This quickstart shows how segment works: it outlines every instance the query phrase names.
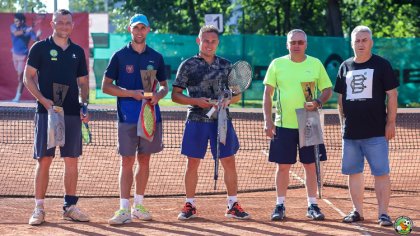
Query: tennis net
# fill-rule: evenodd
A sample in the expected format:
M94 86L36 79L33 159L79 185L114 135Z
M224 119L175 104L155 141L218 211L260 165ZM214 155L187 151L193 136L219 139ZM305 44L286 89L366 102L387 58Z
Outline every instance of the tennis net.
M0 179L1 183L0 196L9 196L22 197L33 196L34 168L37 162L32 159L33 151L34 115L35 109L33 104L0 103ZM89 112L91 117L90 126L92 134L92 142L84 147L82 156L79 161L78 195L85 197L118 197L118 178L120 158L117 152L116 113L115 107L105 106L91 106ZM238 179L238 188L240 192L274 190L275 163L268 163L268 149L269 141L263 130L263 115L261 109L231 109L234 126L238 135L241 147L236 156ZM165 149L160 153L153 155L150 162L150 176L146 192L147 196L184 196L184 177L186 158L180 154L180 150L186 114L186 107L167 108L163 106L162 113ZM392 191L413 194L420 194L420 123L420 109L399 109L397 117L397 137L390 142L390 156ZM323 165L323 176L324 186L347 188L347 177L341 174L341 133L337 110L323 110L324 136L328 159ZM213 189L213 176L214 164L209 149L205 158L201 163L199 171L199 181L197 187L197 194L214 194L227 192L223 183L223 168L220 168L218 190ZM48 187L47 196L60 197L63 193L63 162L59 157L59 149L50 169L50 182ZM304 187L304 173L302 164L297 163L290 169L290 188ZM373 180L366 162L365 171L366 189L375 189Z

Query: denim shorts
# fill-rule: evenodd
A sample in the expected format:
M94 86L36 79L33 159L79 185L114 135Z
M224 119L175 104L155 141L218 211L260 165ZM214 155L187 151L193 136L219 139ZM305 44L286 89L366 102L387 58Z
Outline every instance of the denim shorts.
M208 142L210 139L210 144L212 155L215 160L217 153L217 121L211 122L202 122L187 120L186 122L181 149L181 154L188 156L186 157L198 158L203 159L206 153L208 146ZM227 126L227 130L226 145L220 144L220 158L228 157L234 155L238 151L239 147L239 142L231 121L228 119Z
M346 175L361 173L364 171L364 163L365 156L371 169L372 175L376 176L380 176L385 175L390 173L388 151L388 141L383 137L376 137L365 139L358 139L354 140L348 139L343 139L342 167L342 173Z
M300 162L306 164L310 164L315 162L315 157L314 146L310 146L299 148L299 134L298 129L293 129L280 127L276 127L276 134L270 143L269 158L269 162L274 162L278 164L292 164L296 163L298 150L299 150L299 156ZM326 149L324 144L320 144L319 147L320 161L327 161Z

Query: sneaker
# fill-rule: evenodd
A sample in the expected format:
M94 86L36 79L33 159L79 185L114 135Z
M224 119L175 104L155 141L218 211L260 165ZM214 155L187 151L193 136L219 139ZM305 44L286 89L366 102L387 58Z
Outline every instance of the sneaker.
M140 220L145 220L145 221L153 219L150 213L143 205L139 204L138 204L131 208L131 216L132 218L136 218Z
M359 215L361 214L355 210L351 212L345 217L344 217L342 221L345 223L351 223L355 222L362 221L365 219Z
M131 215L129 211L126 209L121 209L117 211L116 211L114 215L111 219L108 220L108 223L111 225L119 225L127 223L131 223L132 221Z
M271 216L271 220L274 221L279 221L284 219L286 215L285 214L285 208L284 204L277 204L275 207L273 212Z
M33 212L31 218L29 220L29 225L39 225L45 222L45 214L46 216L44 209L39 207L36 207Z
M324 220L325 218L324 214L321 211L317 204L311 204L308 208L306 216L311 219L316 220Z
M389 215L385 214L381 214L381 215L378 220L379 225L382 226L392 226L393 224L391 219Z
M250 215L242 209L238 202L235 202L230 209L227 209L225 216L229 218L244 219L249 219L250 217Z
M189 202L185 203L184 207L181 212L178 216L178 219L181 220L186 220L197 217L196 216L197 212L196 208L190 203Z
M66 208L66 209L63 213L63 218L64 220L68 220L80 222L86 222L90 221L89 216L84 213L78 208L74 205L70 205L72 206Z

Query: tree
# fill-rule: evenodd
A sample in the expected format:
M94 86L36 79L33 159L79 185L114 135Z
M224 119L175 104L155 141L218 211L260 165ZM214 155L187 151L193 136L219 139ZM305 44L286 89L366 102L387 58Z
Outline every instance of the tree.
M46 9L46 5L39 0L3 0L1 1L0 2L0 12L24 12L26 7L26 12L36 12L36 13L45 11ZM26 5L25 7L25 3L26 1Z
M308 35L319 36L332 36L341 37L348 34L356 25L363 24L371 27L375 37L412 37L419 36L420 20L419 4L415 4L417 0L318 0L238 0L234 1L228 0L209 1L203 0L127 0L122 7L115 7L110 15L113 24L117 25L118 32L125 32L130 17L136 13L144 13L150 19L153 32L184 34L197 34L199 27L203 24L204 14L209 13L221 13L227 21L234 11L242 11L242 16L238 18L238 26L225 27L225 35L237 32L245 34L280 35L284 35L293 28L302 28ZM81 0L89 2L96 2L96 0ZM114 0L115 4L122 1Z
M130 17L136 13L142 13L146 15L151 23L152 32L185 34L189 35L193 34L197 34L200 27L204 22L204 15L210 13L220 13L227 17L228 13L227 12L231 4L229 0L212 1L200 0L180 0L176 1L170 0L127 0L123 6L119 8L114 8L111 15L113 22L117 27L117 32L126 32L127 25Z
M365 25L371 28L375 37L420 37L420 8L418 3L417 5L415 0L395 1L397 0L364 0L355 2L350 0L347 0L343 5L341 9L343 13L348 9L354 9L353 11L349 11L347 15L348 21L344 20L343 23L344 27L351 30L353 28L358 25Z
M101 12L105 12L108 10L107 1L101 0L80 0L74 1L69 0L69 10L73 12L85 12L94 13Z
M343 35L343 31L341 21L342 23L342 18L340 9L339 4L340 0L328 0L327 17L327 35L330 36L338 36L342 37Z

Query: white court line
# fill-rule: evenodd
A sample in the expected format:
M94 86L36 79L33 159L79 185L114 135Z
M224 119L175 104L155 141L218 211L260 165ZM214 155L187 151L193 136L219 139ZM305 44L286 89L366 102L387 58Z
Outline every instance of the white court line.
M339 213L342 217L345 217L347 215L337 207L330 201L327 199L323 197L322 200L333 209ZM363 227L357 223L350 223L355 226L355 228L362 232L361 233L361 234L367 236L371 236L371 234L369 233L367 228ZM294 172L293 171L289 171L289 172L292 176L294 178L301 182L302 184L306 184L305 183L304 179L303 179ZM264 150L262 150L262 153L267 156L268 156L268 153Z

